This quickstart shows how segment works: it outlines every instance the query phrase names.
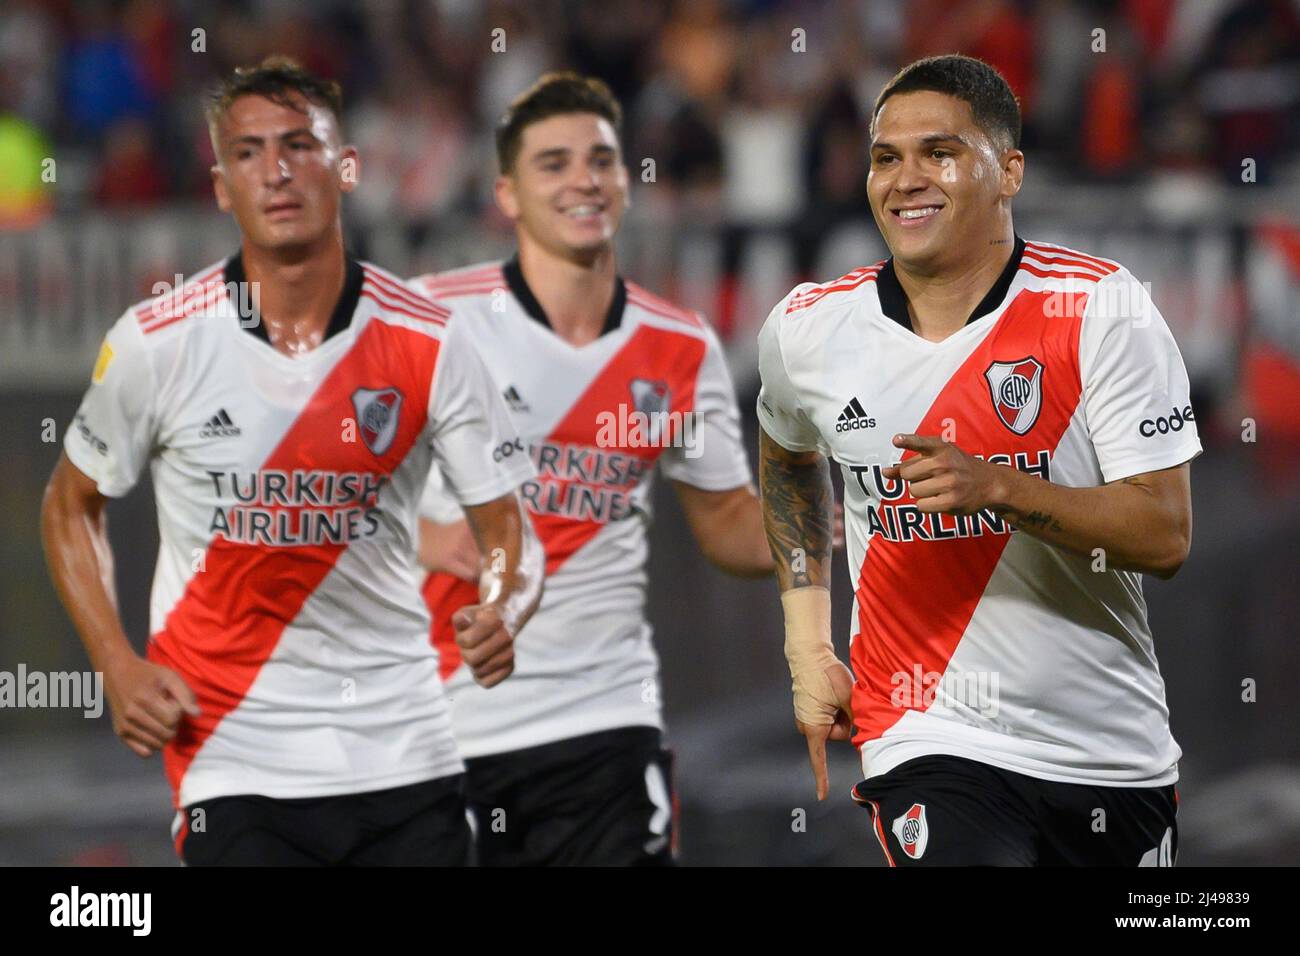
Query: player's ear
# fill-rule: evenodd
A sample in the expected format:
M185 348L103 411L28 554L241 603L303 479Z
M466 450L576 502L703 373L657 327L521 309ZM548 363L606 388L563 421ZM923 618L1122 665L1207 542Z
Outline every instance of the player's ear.
M360 165L358 149L354 146L348 145L341 148L339 163L339 185L342 192L347 193L355 189L359 180Z
M232 206L227 185L225 179L224 172L218 163L213 165L210 170L214 194L219 210L226 213L231 212Z
M520 210L513 177L506 174L497 175L494 185L494 196L498 207L507 218L514 222L519 218Z
M1011 149L1004 153L1002 163L1002 195L1006 198L1014 197L1020 190L1022 184L1024 172L1024 153L1017 149Z

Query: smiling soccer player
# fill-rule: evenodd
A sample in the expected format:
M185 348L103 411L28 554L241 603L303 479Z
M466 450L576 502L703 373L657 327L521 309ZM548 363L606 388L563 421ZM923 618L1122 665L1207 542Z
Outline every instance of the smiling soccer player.
M497 204L515 226L518 256L422 279L424 289L472 318L466 326L523 434L515 455L533 454L540 472L521 492L547 556L546 597L518 644L516 673L501 688L481 693L460 665L449 621L468 596L478 554L440 492L435 468L421 538L430 575L426 587L453 706L453 725L467 762L469 801L478 823L476 845L484 865L660 865L672 862L673 808L670 757L663 747L658 662L645 612L651 486L657 471L673 482L692 532L706 557L728 573L757 578L773 571L740 427L739 412L721 346L704 319L622 278L616 267L614 241L630 196L620 143L621 108L604 82L561 72L544 76L511 104L498 128Z
M865 774L852 796L872 813L874 832L890 864L1170 865L1175 857L1177 759L1139 575L1172 576L1187 557L1192 529L1188 464L1200 451L1183 362L1164 322L1137 279L1113 260L1016 236L1010 211L1025 171L1018 104L1003 78L980 60L947 55L913 63L884 87L873 114L867 197L892 257L823 285L800 284L773 310L760 334L761 481L768 533L778 565L798 727L807 739L819 797L826 795L825 740L854 738ZM849 561L855 591L849 673L830 646L830 484L827 457L843 468Z

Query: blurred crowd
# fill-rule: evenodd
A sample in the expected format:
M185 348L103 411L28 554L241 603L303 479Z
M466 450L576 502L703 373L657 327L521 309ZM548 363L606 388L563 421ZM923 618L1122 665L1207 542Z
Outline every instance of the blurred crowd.
M0 10L0 227L27 228L56 210L134 208L208 196L211 153L201 109L203 91L230 69L281 52L344 84L346 135L360 147L364 172L350 214L372 221L395 217L415 222L449 212L490 217L491 130L508 100L546 69L567 67L604 77L624 102L626 158L634 176L659 188L640 190L638 203L734 224L786 223L813 212L820 222L862 214L866 124L877 91L901 65L926 55L958 51L988 60L1006 76L1023 104L1025 145L1034 162L1075 181L1140 181L1167 169L1240 182L1243 158L1253 158L1258 181L1297 176L1295 148L1300 142L1300 0L518 0L313 0L6 0Z

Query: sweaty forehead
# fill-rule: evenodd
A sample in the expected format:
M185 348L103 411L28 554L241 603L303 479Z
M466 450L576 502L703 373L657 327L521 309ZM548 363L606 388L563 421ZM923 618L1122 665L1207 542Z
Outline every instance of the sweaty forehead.
M967 138L983 135L974 120L969 104L953 96L932 91L920 91L889 96L876 116L872 138L896 144L942 132L958 133Z
M321 142L332 142L338 139L337 122L329 109L299 96L292 96L293 107L256 94L247 94L234 100L221 116L221 129L224 136L231 137L250 135L269 137L307 126Z

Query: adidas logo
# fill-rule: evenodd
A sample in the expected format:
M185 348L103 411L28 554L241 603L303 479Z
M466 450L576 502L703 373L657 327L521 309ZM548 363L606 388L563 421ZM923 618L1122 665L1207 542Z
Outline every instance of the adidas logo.
M234 437L241 434L241 429L234 425L233 421L223 407L203 425L199 433L199 438L215 438Z
M868 416L858 398L854 397L843 409L836 422L836 432L843 432L858 429L874 428L877 424L876 419Z
M503 396L511 411L516 412L525 412L529 410L529 405L523 401L515 386L511 385L503 392Z

